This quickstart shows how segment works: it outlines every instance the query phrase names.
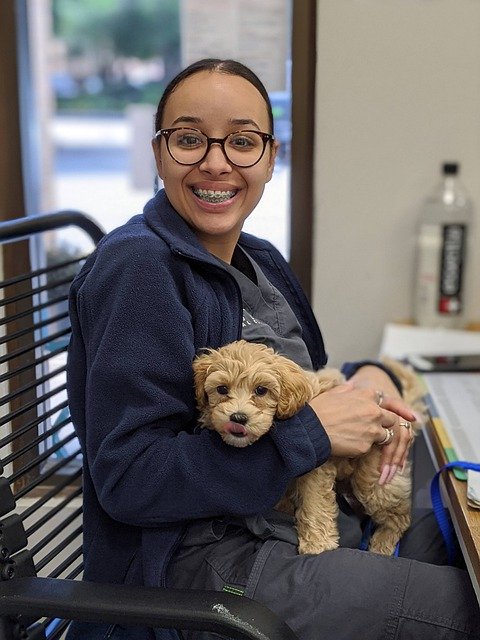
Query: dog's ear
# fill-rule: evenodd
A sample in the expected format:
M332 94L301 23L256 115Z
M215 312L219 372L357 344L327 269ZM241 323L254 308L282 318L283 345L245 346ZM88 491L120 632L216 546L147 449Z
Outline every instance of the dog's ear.
M291 417L301 409L312 397L312 389L308 377L304 371L295 363L286 358L279 356L279 362L275 361L274 365L275 369L279 375L281 390L276 414L278 418L283 419Z
M207 395L204 388L206 379L212 364L212 357L209 352L205 352L195 358L193 362L194 384L195 395L198 409L201 411L207 406Z

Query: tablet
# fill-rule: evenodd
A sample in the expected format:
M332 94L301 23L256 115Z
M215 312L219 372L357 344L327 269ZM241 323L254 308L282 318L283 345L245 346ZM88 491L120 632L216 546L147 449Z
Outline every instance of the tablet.
M480 372L480 353L478 354L439 355L430 355L412 354L408 356L408 360L413 367L418 371L431 373L438 372Z

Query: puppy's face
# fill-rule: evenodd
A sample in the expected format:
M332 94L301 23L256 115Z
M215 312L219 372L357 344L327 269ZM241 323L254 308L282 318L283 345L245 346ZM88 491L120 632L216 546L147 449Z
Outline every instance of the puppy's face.
M308 380L301 368L263 345L238 341L215 351L211 351L198 357L193 363L197 404L200 411L200 422L207 428L216 430L226 443L238 447L243 447L253 443L270 429L275 417L284 418L290 417L310 399L311 392Z

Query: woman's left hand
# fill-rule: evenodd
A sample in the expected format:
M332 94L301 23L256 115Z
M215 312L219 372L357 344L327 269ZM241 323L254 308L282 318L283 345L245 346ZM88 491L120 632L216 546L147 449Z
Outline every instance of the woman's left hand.
M416 417L412 410L403 400L398 390L388 375L381 369L372 365L361 367L349 380L358 388L372 388L376 390L377 402L384 408L398 415L398 423L393 428L393 439L387 444L382 446L382 453L380 467L381 475L378 483L382 485L391 481L398 470L403 469L407 461L410 446L413 440L413 433L410 424L415 421Z

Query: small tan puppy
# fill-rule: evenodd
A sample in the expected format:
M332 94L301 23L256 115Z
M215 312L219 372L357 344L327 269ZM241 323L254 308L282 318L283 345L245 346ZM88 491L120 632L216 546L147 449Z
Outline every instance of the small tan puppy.
M210 350L197 357L193 364L196 398L202 426L218 432L227 444L237 447L244 447L253 443L270 430L275 419L283 420L291 417L313 397L341 383L344 379L338 370L326 369L315 372L305 371L293 362L263 345L239 340L216 350ZM388 485L379 486L381 447L374 447L365 455L352 459L333 457L321 466L294 480L276 508L294 515L299 539L299 553L315 553L338 548L339 536L337 525L338 508L335 491L336 480L349 480L352 491L377 526L368 547L371 551L391 556L397 543L410 525L410 508L411 480L408 468L398 473ZM389 361L388 365L393 368L402 381L405 400L412 406L419 403L422 395L415 374L400 363Z

